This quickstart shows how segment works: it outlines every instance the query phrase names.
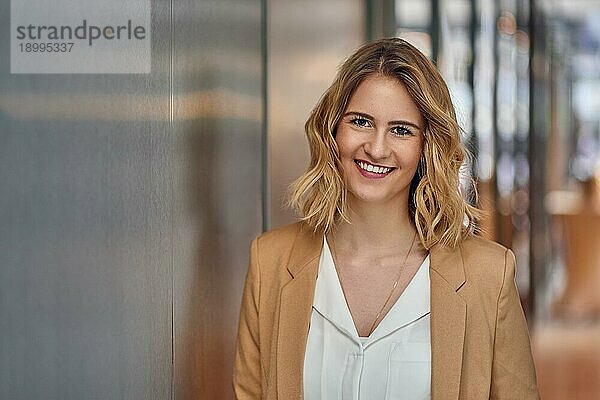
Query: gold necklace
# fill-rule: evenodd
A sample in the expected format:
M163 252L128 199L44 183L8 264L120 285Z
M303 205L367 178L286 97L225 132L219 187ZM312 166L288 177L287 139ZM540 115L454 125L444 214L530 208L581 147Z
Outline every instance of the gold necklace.
M407 259L411 252L415 242L416 236L416 231L411 244L408 252L405 257L403 262L402 267L399 271L395 281L389 294L385 302L377 314L370 328L368 335L369 336L371 335L383 311L388 304L397 286L402 273L404 271ZM340 286L341 284L343 294L346 299L346 303L348 304L348 299L345 292L343 285L341 283L341 275L336 262L337 258L335 251L335 247L333 242L331 248L334 261L334 266L340 278Z

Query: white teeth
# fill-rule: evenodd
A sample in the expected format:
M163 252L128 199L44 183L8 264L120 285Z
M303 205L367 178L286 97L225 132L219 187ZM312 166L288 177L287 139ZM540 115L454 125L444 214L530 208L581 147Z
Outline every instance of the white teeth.
M371 172L382 174L384 174L388 173L391 169L392 168L385 167L381 167L375 166L361 162L359 161L358 163L360 167L364 170Z

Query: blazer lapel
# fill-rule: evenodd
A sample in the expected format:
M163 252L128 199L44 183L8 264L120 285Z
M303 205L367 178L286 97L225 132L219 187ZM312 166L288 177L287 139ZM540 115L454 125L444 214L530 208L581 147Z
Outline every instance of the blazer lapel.
M281 292L277 347L277 385L278 399L302 399L303 371L304 358L319 263L323 242L323 231L314 232L304 225L300 223L300 229L290 256L290 260L287 267L292 279L284 285Z
M432 400L458 399L459 395L466 317L466 304L464 300L456 291L466 282L460 247L453 251L440 245L434 245L430 250L430 284L431 312L430 316L432 372L431 382Z

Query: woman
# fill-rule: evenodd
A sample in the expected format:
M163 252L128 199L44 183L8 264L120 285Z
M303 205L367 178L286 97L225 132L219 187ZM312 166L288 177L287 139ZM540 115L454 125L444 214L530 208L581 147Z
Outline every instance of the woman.
M534 399L538 397L528 332L514 280L515 260L512 250L475 235L475 222L481 213L463 199L458 176L465 154L447 87L433 64L411 45L400 39L384 39L362 46L342 65L333 83L312 112L305 126L312 155L308 171L293 184L289 203L301 211L301 221L263 234L252 242L249 267L242 301L234 371L234 388L237 399Z

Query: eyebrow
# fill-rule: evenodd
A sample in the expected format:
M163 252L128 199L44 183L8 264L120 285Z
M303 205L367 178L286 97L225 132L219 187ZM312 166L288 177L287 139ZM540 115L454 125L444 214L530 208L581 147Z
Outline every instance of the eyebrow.
M406 120L396 120L394 121L390 121L389 120L388 125L394 125L398 124L407 125L411 126L419 130L421 130L421 128L416 124L410 121ZM354 111L350 111L346 113L342 116L345 117L351 115L357 115L374 121L374 117L373 117L368 114L361 112Z

